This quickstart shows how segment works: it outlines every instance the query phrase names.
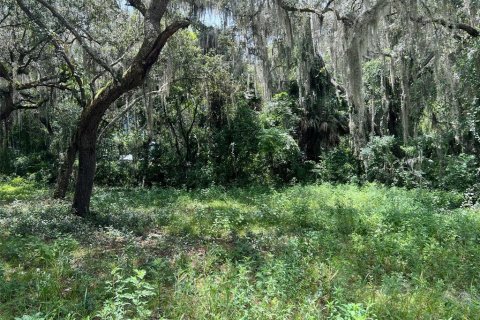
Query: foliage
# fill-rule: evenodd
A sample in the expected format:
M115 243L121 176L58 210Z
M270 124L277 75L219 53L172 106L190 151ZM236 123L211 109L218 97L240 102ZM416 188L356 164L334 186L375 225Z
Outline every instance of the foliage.
M439 174L439 186L446 189L463 191L474 185L480 176L480 165L477 161L474 155L461 154L457 156L447 156L444 172Z
M461 28L447 27L445 21L478 21L478 3L463 1L441 4L429 0L422 6L414 2L411 9L401 1L389 1L396 15L387 15L383 0L363 2L347 1L336 8L337 16L327 9L322 19L312 18L302 10L287 16L287 12L306 5L305 1L282 6L280 1L266 7L258 1L224 1L196 2L190 11L185 1L175 1L165 15L170 22L191 11L196 26L178 32L169 42L142 87L123 95L106 113L100 126L96 182L104 186L143 186L157 185L194 188L215 185L277 184L321 180L335 183L375 181L389 185L464 190L474 189L480 144L479 133L479 40ZM51 2L54 9L77 29L85 43L72 43L64 53L56 42L78 37L46 8L45 14L33 20L29 12L42 12L37 1L23 0L23 10L16 1L7 0L8 4L0 9L0 33L9 39L1 44L0 112L4 112L10 95L17 108L4 120L0 137L0 175L24 177L42 183L53 183L85 103L81 101L82 85L86 101L98 94L109 82L110 73L91 54L95 52L121 75L132 60L142 34L142 16L136 9L119 2L114 5L92 0ZM412 9L420 20L409 19ZM311 5L322 6L321 1L311 1ZM44 34L49 29L55 36ZM356 54L355 59L343 59Z
M151 299L155 294L153 287L144 281L144 279L146 272L143 270L134 270L134 275L126 278L122 277L120 268L113 269L111 274L113 279L107 282L106 293L113 296L111 298L105 301L102 310L96 315L102 319L112 320L133 319L138 320L145 319L149 319L151 312L147 307L147 299Z
M396 163L397 160L393 153L393 147L396 139L392 136L386 136L384 137L374 137L365 148L361 151L361 157L364 163L365 169L365 176L368 181L380 181L387 184L391 184L394 183Z
M23 199L30 198L35 195L37 190L38 186L35 182L32 182L20 177L16 177L12 179L7 179L5 182L0 180L0 204L3 202L9 202L15 200L19 200Z
M151 11L143 12L141 1L55 0L3 0L0 13L0 79L0 319L476 319L480 313L480 246L480 70L479 1L354 1L239 1L171 1L165 13L151 0ZM88 220L75 217L68 202L46 198L69 148L82 146L87 154L97 154L93 211ZM148 46L163 43L156 33L170 22L188 18L192 25L174 34L153 68L142 69L160 50ZM74 178L89 176L73 160ZM123 75L136 74L130 81L116 80ZM89 123L88 130L76 130L78 125ZM99 106L90 102L101 97Z
M318 180L322 182L339 183L346 183L356 181L358 167L359 165L347 141L344 140L339 146L332 150L324 153L322 159L316 164L312 170Z
M294 134L299 124L300 118L298 114L299 112L292 97L286 92L282 92L275 95L271 102L265 104L261 111L260 119L265 127L273 127L282 128L290 134Z
M389 185L404 186L411 188L419 187L423 188L428 187L438 188L463 192L474 187L480 173L479 170L480 167L476 157L472 155L461 153L457 155L448 155L439 159L437 154L429 152L435 148L432 141L425 138L414 141L409 145L399 147L398 143L392 135L380 138L375 136L372 140L362 151L362 157L365 170L364 179L371 182L376 181Z
M237 319L287 319L298 318L343 319L383 319L458 318L475 319L480 311L478 297L480 285L476 279L480 258L477 242L480 228L479 211L462 207L463 195L459 193L416 189L386 188L371 184L363 186L326 184L275 189L260 187L224 189L216 187L191 191L176 189L99 189L94 199L96 218L92 221L69 217L68 204L35 198L4 205L0 208L0 288L1 318L10 319L25 316L48 319L83 319L103 317L145 318L148 312L152 318Z

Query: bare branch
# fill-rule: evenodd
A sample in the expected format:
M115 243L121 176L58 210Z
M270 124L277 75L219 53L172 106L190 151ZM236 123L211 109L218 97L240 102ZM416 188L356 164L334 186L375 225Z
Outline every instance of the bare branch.
M34 103L35 102L32 102L28 104L19 104L15 106L15 110L28 110L37 109L39 108L49 100L47 99L43 99L39 101Z
M326 5L324 9L325 10L329 8L334 1L335 0L329 0L329 1Z
M54 80L61 78L57 75L53 75L51 76L47 76L31 82L18 84L16 86L16 90L26 90L38 87L54 85L49 81Z

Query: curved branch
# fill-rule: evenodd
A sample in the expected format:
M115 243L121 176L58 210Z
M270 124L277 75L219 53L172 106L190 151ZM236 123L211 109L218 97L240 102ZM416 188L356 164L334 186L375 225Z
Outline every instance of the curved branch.
M191 20L181 20L174 22L165 28L165 29L157 38L152 46L150 51L144 59L144 63L143 63L145 67L150 68L157 60L160 53L170 37L174 35L178 30L187 28L191 24Z
M138 10L141 14L145 16L147 9L145 5L142 0L127 0L130 5L131 6Z
M59 22L71 32L75 37L81 46L93 60L101 66L111 74L115 79L119 79L118 78L115 72L105 60L101 57L99 53L85 43L82 36L71 23L67 21L65 17L64 17L50 4L44 0L35 0L48 9L52 14L56 18L57 18Z
M11 92L8 93L4 94L3 93L4 101L3 108L1 104L0 105L0 121L6 121L14 111L19 110L26 110L37 109L39 108L49 100L47 99L43 99L39 101L35 102L31 102L26 104L19 103L15 103L13 102L13 98Z
M412 21L420 23L420 24L425 25L429 23L437 23L447 28L452 29L456 29L461 30L465 32L472 37L479 37L480 35L480 30L479 30L472 26L464 23L460 23L450 22L442 18L439 18L427 19L423 17L419 17L417 18L411 17Z
M58 83L53 83L49 81L60 79L60 75L53 75L51 76L47 76L31 82L17 84L15 89L18 90L26 90L30 89L44 86L48 86L57 84Z
M331 7L333 0L330 0L322 10L321 10L314 8L305 7L299 8L289 5L288 5L282 0L278 0L278 5L283 9L286 11L290 12L311 13L316 14L318 17L323 18L323 16L327 13L331 12L331 13L335 14L337 20L343 21L346 22L352 22L350 18L343 16L341 16L339 12Z

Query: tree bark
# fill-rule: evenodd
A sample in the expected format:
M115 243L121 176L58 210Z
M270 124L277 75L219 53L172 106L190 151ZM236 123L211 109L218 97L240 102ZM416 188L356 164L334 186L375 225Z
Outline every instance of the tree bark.
M10 83L8 90L8 92L1 92L0 95L2 98L0 101L3 100L3 103L0 103L0 117L0 121L6 121L15 110L15 106L12 93L13 89L12 85Z
M56 199L61 199L65 198L68 188L71 176L73 171L73 167L76 157L78 149L77 145L76 134L72 139L72 140L69 146L63 163L60 168L53 197Z
M153 36L147 35L137 55L128 70L118 82L112 81L101 90L92 101L82 112L78 126L76 138L76 142L78 147L79 161L78 177L76 183L74 199L72 207L75 214L84 217L90 213L90 201L92 193L96 166L96 142L98 129L104 115L110 106L119 98L124 94L140 86L144 81L150 69L158 59L159 55L169 38L180 29L188 27L191 23L188 21L177 21L172 24L162 31ZM149 9L156 8L155 4Z
M118 84L110 83L104 90L100 92L87 108L83 110L75 137L71 144L76 145L78 152L79 165L74 197L72 208L75 214L82 217L86 217L90 212L90 204L96 167L96 145L98 128L105 113L112 104L123 94L133 89L142 78L137 75L132 80L128 77L132 73L128 73L122 80L126 80ZM66 171L65 173L66 178L70 176Z
M96 139L97 131L85 132L83 136L78 140L79 146L78 150L79 160L78 176L75 189L75 193L73 203L73 209L75 214L84 217L90 213L90 201L93 188L96 165Z
M83 107L82 113L78 123L76 133L68 150L57 185L56 197L64 197L68 186L68 181L71 173L77 152L79 156L79 166L73 205L73 209L76 214L84 217L90 213L90 201L95 173L96 161L96 144L98 129L104 115L111 105L124 94L136 88L142 84L151 68L157 61L160 53L171 36L181 29L189 26L191 21L185 20L174 22L162 30L161 20L166 12L170 0L160 0L150 1L147 7L142 0L129 0L130 4L140 11L144 18L144 34L143 41L131 64L125 73L121 75L111 68L110 64L102 59L93 48L89 47L83 39L81 34L55 7L45 0L35 0L52 14L59 23L69 30L80 44L83 50L90 55L97 64L110 72L112 80L102 88L88 104L86 101L82 82L79 76L75 78L81 90L81 97L79 101ZM17 0L18 4L31 20L45 30L49 30L43 22L28 9L23 0ZM61 54L72 72L75 76L75 66L66 55L61 45L55 37L50 36L52 43Z

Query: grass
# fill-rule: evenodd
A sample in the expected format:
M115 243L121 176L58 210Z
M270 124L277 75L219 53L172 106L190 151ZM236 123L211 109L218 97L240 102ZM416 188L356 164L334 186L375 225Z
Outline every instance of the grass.
M480 319L480 211L460 208L463 199L459 194L421 190L407 190L369 185L361 188L353 185L292 186L278 191L266 188L232 189L213 188L193 191L166 189L97 189L94 200L95 219L83 220L69 215L69 203L50 200L45 196L4 203L0 208L0 319L144 319Z
M19 177L17 177L5 182L0 181L0 205L17 200L24 200L29 199L31 200L36 197L44 196L44 190L39 189L35 184L24 179Z

